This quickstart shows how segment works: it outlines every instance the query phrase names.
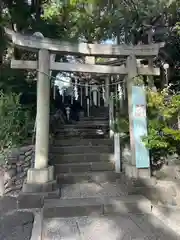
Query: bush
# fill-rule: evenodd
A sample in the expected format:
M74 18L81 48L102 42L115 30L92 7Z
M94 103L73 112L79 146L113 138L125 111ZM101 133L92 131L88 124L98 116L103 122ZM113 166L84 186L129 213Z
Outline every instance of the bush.
M161 159L166 160L167 156L172 154L176 154L180 155L180 130L178 126L178 119L180 111L180 95L178 95L169 90L169 86L161 91L155 92L147 88L147 110L148 132L148 136L141 138L147 148L150 150L151 157L153 162L157 162ZM123 117L121 114L116 120L112 127L115 132L125 133L123 135L129 138L129 120L127 115Z
M162 90L164 91L154 92L150 90L147 90L147 99L148 107L147 105L148 127L148 136L143 138L143 142L145 143L146 147L150 149L152 156L154 160L160 157L160 156L166 158L167 155L177 153L179 156L180 152L180 146L179 148L180 140L180 131L178 128L178 117L180 109L180 96L170 91L168 87Z
M8 153L11 148L16 147L23 143L23 141L27 139L30 129L32 126L32 119L31 119L29 110L23 107L20 103L20 95L13 93L9 94L5 94L2 92L0 92L0 149L1 159L5 160L6 157Z

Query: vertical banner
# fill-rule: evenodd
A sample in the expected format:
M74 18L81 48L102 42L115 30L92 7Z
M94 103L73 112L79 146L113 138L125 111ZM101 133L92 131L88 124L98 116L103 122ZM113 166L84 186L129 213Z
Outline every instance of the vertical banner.
M133 136L135 151L136 167L139 168L149 168L150 166L149 152L142 141L142 137L147 135L147 126L146 107L146 93L144 88L139 86L132 86L132 96L133 112L132 116L133 120Z

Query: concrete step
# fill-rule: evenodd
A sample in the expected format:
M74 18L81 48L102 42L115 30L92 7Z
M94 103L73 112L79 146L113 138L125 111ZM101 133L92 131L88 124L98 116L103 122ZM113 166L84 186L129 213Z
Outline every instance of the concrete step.
M99 183L108 182L116 182L116 180L120 178L120 174L117 174L113 171L107 171L99 172L101 171L97 171L95 172L88 172L70 173L62 173L57 175L57 182L60 184L71 184L78 183L95 182Z
M43 210L43 218L52 218L69 217L88 216L94 214L102 215L106 214L115 213L121 214L134 213L151 213L151 202L143 196L139 195L134 195L130 196L113 197L95 198L81 198L67 199L63 199L45 200Z
M113 145L113 141L110 139L81 139L77 137L78 138L68 139L55 139L55 140L53 144L53 146L83 146L111 146Z
M80 163L97 162L114 162L114 154L112 153L89 153L83 154L85 153L77 154L70 154L62 155L64 154L52 153L54 154L49 154L50 163L52 164L69 163Z
M113 171L114 169L114 164L109 162L86 162L82 163L71 163L59 164L55 165L55 174L64 173L82 172L100 171Z
M91 153L95 154L102 153L112 153L113 151L113 147L111 146L65 146L63 147L51 147L49 151L51 152L49 153L58 153L63 155L68 154L83 154L85 155Z

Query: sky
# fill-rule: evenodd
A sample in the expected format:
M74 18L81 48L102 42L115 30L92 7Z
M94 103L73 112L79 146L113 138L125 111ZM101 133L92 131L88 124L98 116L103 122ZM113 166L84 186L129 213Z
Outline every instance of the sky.
M109 44L114 44L115 42L115 41L111 39L108 39L102 43Z

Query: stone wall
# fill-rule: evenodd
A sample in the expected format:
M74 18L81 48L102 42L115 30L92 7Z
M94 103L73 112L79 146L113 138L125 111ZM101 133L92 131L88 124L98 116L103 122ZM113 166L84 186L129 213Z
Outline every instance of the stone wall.
M18 194L21 190L23 183L26 178L28 169L34 166L34 146L32 145L27 145L29 146L25 146L18 149L12 149L10 154L9 155L8 159L5 164L0 166L0 196L5 195L9 195L14 196Z

